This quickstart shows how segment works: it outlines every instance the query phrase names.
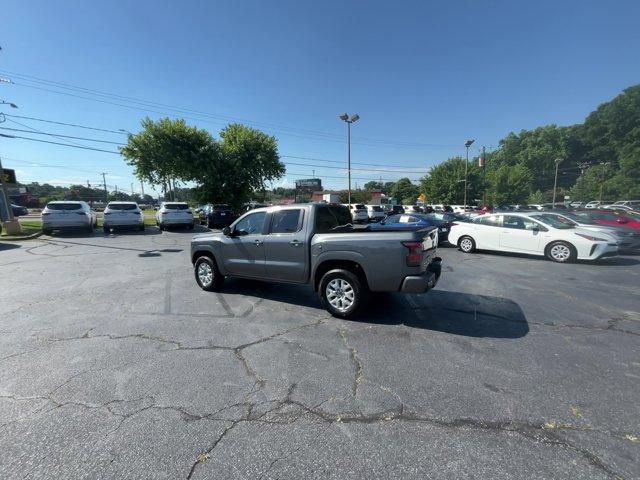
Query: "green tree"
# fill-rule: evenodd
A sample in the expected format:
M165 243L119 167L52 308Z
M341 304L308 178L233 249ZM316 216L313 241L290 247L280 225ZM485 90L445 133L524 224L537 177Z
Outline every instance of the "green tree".
M255 192L264 192L266 183L282 176L286 169L279 159L276 139L255 129L238 124L228 125L220 134L220 140L216 141L208 131L187 125L183 120L160 119L156 122L146 117L142 122L142 132L129 136L127 144L120 148L126 162L134 167L136 176L152 184L165 186L176 180L194 185L196 197L202 202L228 203L237 207L251 199Z
M488 188L487 195L493 205L518 204L525 203L530 193L531 177L531 172L525 165L517 164L512 166L504 165L488 173L487 177L488 183Z
M419 187L413 184L410 179L405 177L406 178L402 178L395 182L389 193L391 197L406 204L414 204L419 194Z
M464 199L465 158L459 157L453 157L431 168L428 175L421 180L421 190L425 194L427 203L462 204ZM467 169L467 203L473 203L473 200L481 198L482 188L482 172L475 161L470 160Z

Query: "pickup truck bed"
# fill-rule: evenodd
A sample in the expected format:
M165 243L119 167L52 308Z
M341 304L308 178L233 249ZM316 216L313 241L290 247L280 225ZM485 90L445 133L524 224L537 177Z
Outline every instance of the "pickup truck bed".
M436 227L413 231L374 231L350 226L351 216L347 207L320 203L261 208L247 212L221 233L211 233L194 237L191 246L191 256L197 283L205 290L216 290L221 288L224 278L230 276L286 283L307 283L317 291L324 306L333 315L344 318L353 316L363 303L368 292L402 291L408 293L424 293L435 286L441 273L441 260L437 256L438 233Z

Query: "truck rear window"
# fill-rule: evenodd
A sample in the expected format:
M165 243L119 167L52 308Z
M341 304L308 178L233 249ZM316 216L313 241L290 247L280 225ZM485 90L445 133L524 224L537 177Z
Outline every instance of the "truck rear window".
M316 233L328 233L333 229L340 226L352 223L352 218L348 208L341 206L319 206L316 211L315 222L315 229Z
M186 204L176 204L166 203L168 204L164 204L164 208L168 210L186 210L190 207Z

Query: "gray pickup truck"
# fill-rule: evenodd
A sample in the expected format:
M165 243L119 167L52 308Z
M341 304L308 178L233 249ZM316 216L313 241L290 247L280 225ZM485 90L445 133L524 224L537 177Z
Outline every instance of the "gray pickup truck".
M196 281L203 290L212 291L220 289L226 277L239 277L275 282L310 284L318 293L323 305L332 315L343 318L352 317L365 301L368 292L389 292L424 293L435 286L441 273L441 259L436 256L438 239L437 228L433 227L416 231L394 230L377 231L352 226L351 214L346 206L321 203L313 203L261 208L249 211L220 233L209 233L195 236L191 243L191 255Z

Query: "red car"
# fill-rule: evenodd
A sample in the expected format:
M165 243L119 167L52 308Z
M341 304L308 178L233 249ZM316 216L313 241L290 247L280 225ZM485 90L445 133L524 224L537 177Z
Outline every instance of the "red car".
M589 210L582 210L573 212L577 215L583 216L599 224L606 225L630 228L636 230L640 230L640 215L633 212L602 210L591 209Z

